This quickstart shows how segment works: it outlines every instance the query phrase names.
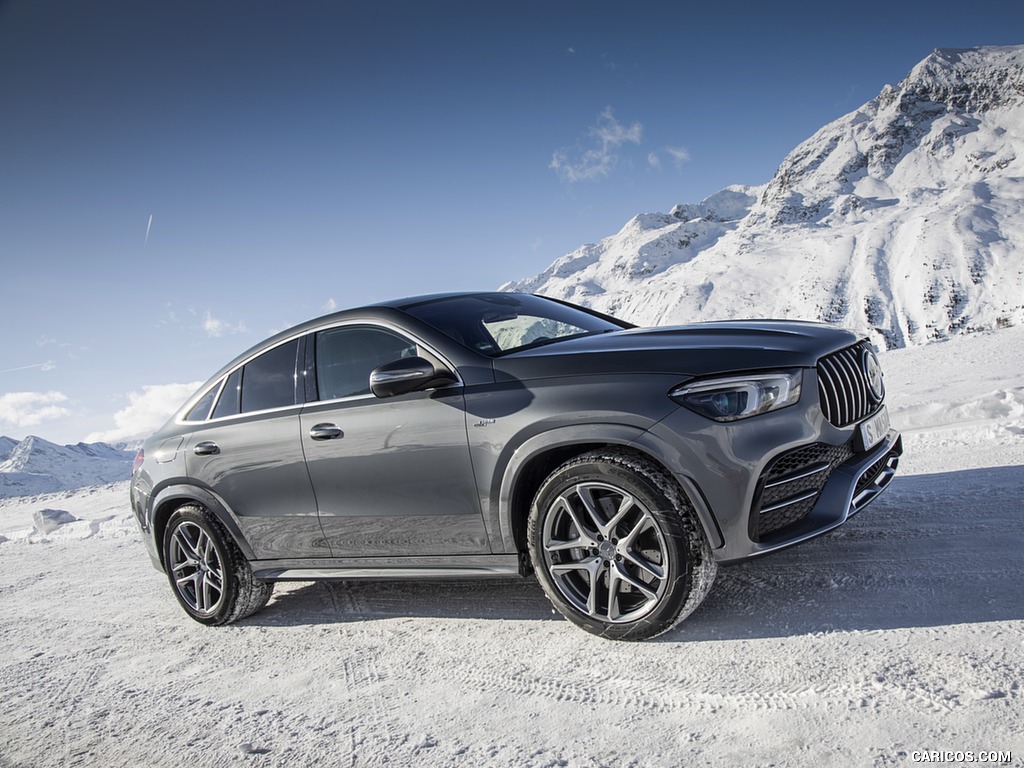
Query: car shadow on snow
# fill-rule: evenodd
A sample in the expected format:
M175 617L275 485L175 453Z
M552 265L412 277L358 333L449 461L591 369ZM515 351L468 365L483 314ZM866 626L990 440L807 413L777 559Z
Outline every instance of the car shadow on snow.
M535 579L515 579L503 580L385 581L326 581L278 586L270 604L262 611L244 622L251 624L283 626L355 622L402 618L422 618L490 620L549 620L558 618Z
M898 477L886 494L840 529L802 545L740 565L722 568L705 603L686 622L655 641L680 642L796 636L823 632L864 631L1024 619L1024 570L1021 566L1024 539L1024 468L1017 466ZM516 621L559 621L534 578L504 581L325 582L280 586L270 606L244 623L277 626L357 622L408 617Z

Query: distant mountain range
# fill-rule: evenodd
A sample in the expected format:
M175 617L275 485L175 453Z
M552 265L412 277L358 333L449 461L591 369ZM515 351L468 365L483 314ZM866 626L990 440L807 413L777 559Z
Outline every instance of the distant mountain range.
M754 187L732 186L694 205L678 205L669 212L637 215L616 234L565 255L538 276L503 285L501 289L535 292L581 303L642 325L671 324L721 318L784 317L818 320L843 325L869 334L882 349L918 345L961 333L1024 324L1024 46L937 49L896 86L886 85L875 99L821 129L787 156L769 183Z
M20 441L4 436L0 440L0 497L19 496L48 493L125 480L129 478L135 451L125 447L99 443L60 446L32 435Z

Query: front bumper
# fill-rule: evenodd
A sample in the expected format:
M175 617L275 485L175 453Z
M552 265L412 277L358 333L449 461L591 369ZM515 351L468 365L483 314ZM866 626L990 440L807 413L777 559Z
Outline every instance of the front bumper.
M704 529L716 560L722 564L739 562L802 542L837 527L872 501L892 480L902 452L901 436L892 430L868 451L859 450L860 421L838 428L825 419L818 398L811 394L796 405L744 420L719 425L681 407L653 427L635 445L657 456L669 468L687 492ZM805 393L818 393L814 369L807 369L803 385Z
M868 505L888 486L894 477L903 451L901 435L891 430L885 439L869 451L853 455L830 471L826 480L806 513L776 529L765 532L758 525L766 513L764 507L751 509L748 551L739 557L723 558L718 561L724 564L743 560L794 545L832 530Z

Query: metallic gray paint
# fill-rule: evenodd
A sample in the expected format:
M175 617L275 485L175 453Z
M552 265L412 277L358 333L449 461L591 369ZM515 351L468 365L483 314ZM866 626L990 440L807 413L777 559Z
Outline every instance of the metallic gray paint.
M297 407L286 410L247 415L193 426L194 430L185 442L184 451L186 473L191 483L215 492L233 513L245 538L258 558L321 555L325 549L314 493L299 441L299 415ZM214 442L220 450L210 455L197 455L194 448L201 442Z
M851 333L819 324L773 321L707 324L646 330L629 328L490 357L455 343L442 333L400 311L408 300L329 315L292 328L248 350L216 373L145 446L146 459L132 482L132 505L154 564L160 567L159 538L163 521L176 504L197 500L223 521L260 578L301 578L301 574L354 578L392 572L394 576L426 570L438 576L509 570L524 546L516 537L526 511L519 491L557 458L595 446L613 445L638 449L670 471L690 498L718 561L735 562L790 545L832 529L861 508L852 492L861 473L900 444L895 432L867 454L857 454L833 474L808 520L759 541L750 540L749 516L758 477L774 456L809 443L844 444L852 439L857 425L838 430L824 419L818 399L815 366L818 358L858 341ZM348 322L400 330L450 367L462 384L385 399L366 397L304 405L201 423L182 422L191 407L229 372L276 344ZM741 421L719 424L677 405L667 394L686 380L719 374L802 367L804 392L798 404ZM333 439L312 439L310 429L321 424L335 425L341 434ZM202 441L215 441L219 451L198 457L192 449Z

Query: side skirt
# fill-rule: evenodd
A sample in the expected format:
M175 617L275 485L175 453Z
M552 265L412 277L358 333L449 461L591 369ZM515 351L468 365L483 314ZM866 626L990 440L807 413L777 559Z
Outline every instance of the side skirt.
M310 581L330 579L343 580L425 580L514 578L521 576L518 555L490 555L492 556L441 557L352 558L287 560L255 560L250 562L255 579L269 581Z

